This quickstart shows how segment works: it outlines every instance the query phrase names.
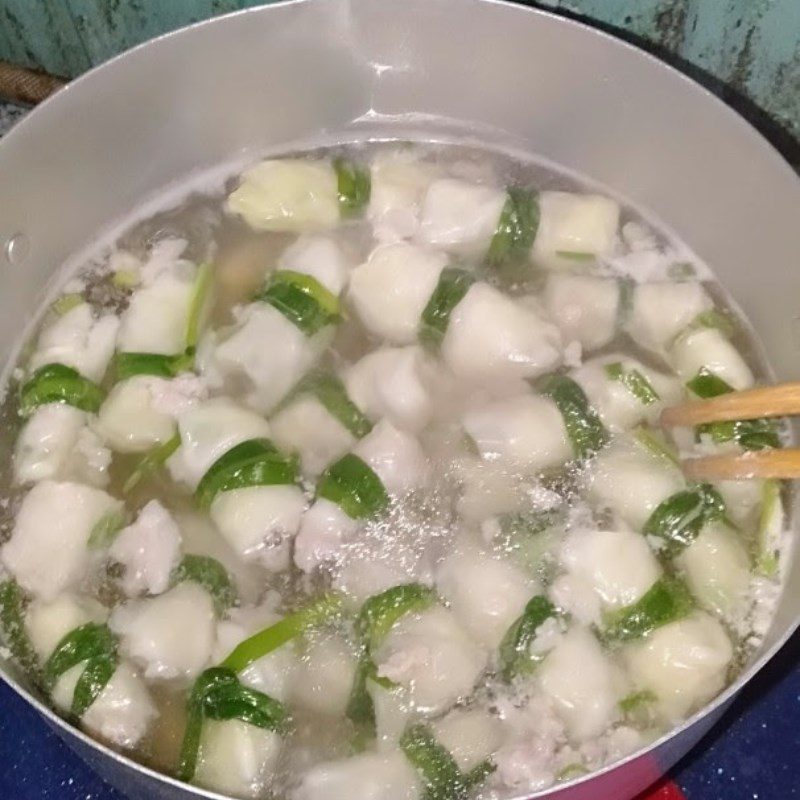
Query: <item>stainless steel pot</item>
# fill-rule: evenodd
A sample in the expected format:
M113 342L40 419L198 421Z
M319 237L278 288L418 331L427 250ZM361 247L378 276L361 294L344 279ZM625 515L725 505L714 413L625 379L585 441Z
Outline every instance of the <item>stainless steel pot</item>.
M137 48L82 77L30 115L0 143L0 240L15 242L0 258L0 348L5 359L38 305L59 264L89 243L109 222L190 173L239 156L309 140L406 135L480 140L537 153L601 182L659 217L711 264L757 328L778 378L797 378L800 337L800 271L794 267L800 247L800 180L763 138L708 92L651 56L593 29L546 13L491 0L298 0L241 12L171 34ZM787 588L763 649L738 681L701 713L645 751L592 776L540 796L577 800L629 800L685 754L719 717L731 699L791 634L800 613L800 562L789 569ZM133 763L70 727L27 692L25 679L6 663L1 676L36 708L67 742L105 778L133 798L160 800L219 796L188 787Z

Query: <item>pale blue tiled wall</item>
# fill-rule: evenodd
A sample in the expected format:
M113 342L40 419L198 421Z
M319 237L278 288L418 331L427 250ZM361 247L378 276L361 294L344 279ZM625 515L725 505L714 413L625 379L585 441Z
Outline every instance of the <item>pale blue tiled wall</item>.
M800 137L800 0L540 0L538 5L589 18L634 37L707 73L727 87L722 93L739 94L749 99L795 137ZM32 66L38 66L57 74L72 76L124 49L157 34L210 16L258 4L264 0L0 0L0 58Z

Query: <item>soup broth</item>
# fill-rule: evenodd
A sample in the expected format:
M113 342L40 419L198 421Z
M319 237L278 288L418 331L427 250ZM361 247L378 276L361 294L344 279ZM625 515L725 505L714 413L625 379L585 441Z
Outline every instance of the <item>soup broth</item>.
M0 620L5 645L56 710L102 741L167 774L233 796L311 800L434 797L443 800L527 795L597 769L643 747L712 700L736 677L767 631L786 559L782 486L773 480L689 484L679 469L680 457L781 446L782 431L771 422L745 421L664 432L657 422L664 406L752 386L766 377L752 332L711 272L680 242L624 204L537 162L464 146L390 142L320 149L268 159L131 227L107 250L68 278L19 358L1 413L14 451L3 472Z

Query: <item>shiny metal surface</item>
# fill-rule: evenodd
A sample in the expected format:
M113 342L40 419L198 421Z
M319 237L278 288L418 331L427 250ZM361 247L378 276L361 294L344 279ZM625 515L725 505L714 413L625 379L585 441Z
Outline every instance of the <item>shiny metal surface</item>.
M247 11L178 32L141 47L84 76L31 114L0 142L0 242L22 235L28 243L24 259L0 259L0 353L5 361L43 296L59 264L92 241L109 223L175 181L229 159L310 140L427 133L446 138L470 138L535 152L597 180L654 213L711 264L758 330L778 378L798 378L800 271L793 268L800 246L800 180L755 131L703 89L649 56L590 28L537 11L486 0L299 0ZM568 800L629 799L682 756L715 721L733 694L790 634L800 613L800 564L794 562L774 624L757 661L712 706L648 750L587 779L542 795ZM30 698L82 757L132 798L172 799L216 795L180 785L139 766L91 741ZM24 695L24 680L5 664L2 677Z

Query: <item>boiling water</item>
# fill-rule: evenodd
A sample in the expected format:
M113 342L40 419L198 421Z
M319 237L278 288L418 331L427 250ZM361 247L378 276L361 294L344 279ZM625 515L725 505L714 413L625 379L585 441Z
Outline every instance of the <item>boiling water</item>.
M184 552L202 553L218 559L234 577L242 604L255 604L268 597L277 612L289 612L331 585L340 570L353 563L389 564L412 581L432 572L444 557L460 546L458 516L463 512L465 469L477 488L468 503L491 508L498 492L524 499L536 508L537 498L557 496L563 526L521 554L519 541L495 538L495 551L529 567L544 587L560 572L556 549L565 527L611 525L614 517L587 505L582 495L587 465L577 464L541 476L474 459L457 421L465 406L464 394L440 389L435 392L435 414L419 437L432 464L431 481L392 507L388 515L370 523L356 540L344 547L335 566L309 576L294 568L275 574L241 560L197 510L191 496L163 470L124 497L131 513L155 498L180 522ZM182 257L197 263L213 262L213 301L208 326L219 329L234 323L234 309L252 299L295 234L253 231L243 220L224 211L224 201L239 179L233 175L220 192L189 195L177 206L135 224L121 236L112 251L101 253L69 280L68 291L78 293L98 311L125 312L132 291L116 282L111 269L124 252L145 262L153 246L166 239L184 239L187 244ZM535 186L539 190L585 191L578 181L532 160L524 162L499 152L463 146L383 143L324 149L301 155L324 159L341 155L365 164L386 148L412 147L420 159L457 178L482 184ZM696 277L704 281L709 294L734 323L732 341L748 361L758 380L767 374L752 332L722 287L687 248L629 207L623 207L619 228L631 237L648 235L648 280ZM271 791L279 797L292 788L299 774L318 761L344 758L364 747L354 724L344 716L332 718L292 708L292 729L286 738ZM183 733L188 685L185 680L148 682L159 716L133 752L135 758L169 774L175 770ZM754 577L753 603L736 619L722 619L737 651L727 677L731 681L758 644L776 591L770 583ZM351 310L338 328L332 344L319 363L335 373L380 345ZM489 670L465 705L479 706L501 718L507 707L526 703L526 689L504 686ZM364 216L345 221L330 234L355 265L365 260L374 244L370 222ZM548 271L534 268L524 275L485 271L482 278L516 299L541 294ZM113 565L100 563L87 576L80 590L110 607L124 601ZM624 332L591 356L621 352L656 370L672 371L662 357L638 345ZM9 462L1 465L4 497L0 522L3 538L10 537L17 509L28 488L14 486ZM556 778L576 759L590 769L619 754L610 749L593 755L587 743L558 744L571 750L560 757ZM591 267L609 275L633 274L642 265L623 244L621 252ZM123 485L140 456L114 454L107 492L122 498ZM15 433L20 427L16 391L10 391L0 411L3 430ZM646 716L626 721L640 736L635 745L647 744L665 728ZM514 793L491 783L483 791L492 794ZM23 369L36 337L22 351L19 368ZM743 532L743 538L755 558L752 532ZM57 312L44 309L43 325ZM305 488L312 497L313 485L307 481ZM753 619L762 617L754 633Z

